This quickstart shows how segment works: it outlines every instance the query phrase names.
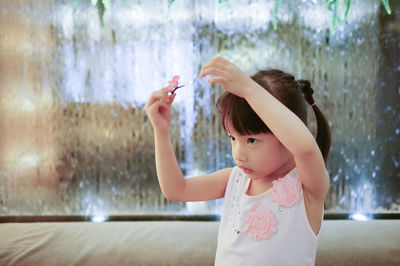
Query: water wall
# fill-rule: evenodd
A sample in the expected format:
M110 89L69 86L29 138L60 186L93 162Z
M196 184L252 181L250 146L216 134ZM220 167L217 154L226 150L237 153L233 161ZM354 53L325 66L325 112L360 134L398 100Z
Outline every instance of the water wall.
M185 87L179 90L173 107L172 140L176 154L185 177L202 174L233 165L229 140L221 127L215 104L223 90L197 77L201 66L218 54L238 64L249 75L260 69L270 67L282 69L295 75L296 79L308 79L312 82L317 103L327 116L332 130L332 146L327 166L331 179L331 187L326 203L326 213L357 212L376 213L400 211L400 138L400 5L395 0L391 2L391 16L387 12L380 1L353 1L346 22L333 28L332 13L322 1L283 1L276 10L276 1L164 1L114 0L99 19L99 6L92 6L91 1L43 0L26 0L18 1L0 0L0 215L98 215L143 214L217 214L222 202L180 203L166 201L159 188L155 171L153 131L144 111L144 104L152 92L166 85L174 74L179 74ZM316 132L314 114L309 109L310 131ZM345 10L343 6L338 13L343 18Z

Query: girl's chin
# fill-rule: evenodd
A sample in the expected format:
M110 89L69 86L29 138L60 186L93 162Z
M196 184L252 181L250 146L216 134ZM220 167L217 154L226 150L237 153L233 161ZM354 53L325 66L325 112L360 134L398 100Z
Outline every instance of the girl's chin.
M249 174L246 174L247 177L253 181L269 181L269 180L265 175L261 175L253 172Z
M263 178L253 172L250 173L246 173L246 175L249 179L257 181L257 180L261 180Z

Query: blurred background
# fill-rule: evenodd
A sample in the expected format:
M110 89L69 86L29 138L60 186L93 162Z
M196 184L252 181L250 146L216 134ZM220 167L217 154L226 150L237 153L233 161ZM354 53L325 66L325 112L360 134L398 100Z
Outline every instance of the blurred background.
M179 203L167 201L160 191L155 171L153 132L144 110L144 104L152 92L167 85L174 74L180 75L183 88L179 90L173 107L172 142L185 177L208 173L221 168L233 166L229 139L221 127L215 104L223 89L197 77L201 66L214 56L220 55L239 65L249 75L260 69L271 67L285 70L299 79L310 79L315 91L314 98L329 120L332 132L332 146L327 165L332 184L325 205L327 214L359 214L400 213L400 1L382 1L378 0L330 1L325 0L261 1L208 0L204 1L130 0L0 0L0 216L49 215L75 215L105 217L112 215L218 215L222 201ZM309 107L310 131L316 132L314 116Z

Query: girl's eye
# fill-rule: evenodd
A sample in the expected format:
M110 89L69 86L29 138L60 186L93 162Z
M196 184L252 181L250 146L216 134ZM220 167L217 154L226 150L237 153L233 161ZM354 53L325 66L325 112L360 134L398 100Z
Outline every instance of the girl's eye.
M258 141L257 140L253 138L249 138L248 141L248 143L253 144L254 144Z
M231 141L234 141L235 139L235 137L230 135L229 138L230 136Z

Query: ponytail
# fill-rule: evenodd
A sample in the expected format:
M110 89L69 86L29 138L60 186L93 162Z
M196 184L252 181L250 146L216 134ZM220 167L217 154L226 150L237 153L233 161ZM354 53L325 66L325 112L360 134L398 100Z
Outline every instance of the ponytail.
M310 81L306 80L298 80L298 85L304 95L304 98L313 109L316 117L317 125L317 130L316 141L319 147L325 162L326 163L331 143L331 134L329 125L326 118L322 112L318 107L315 102L313 96L312 96L314 91L311 87Z

